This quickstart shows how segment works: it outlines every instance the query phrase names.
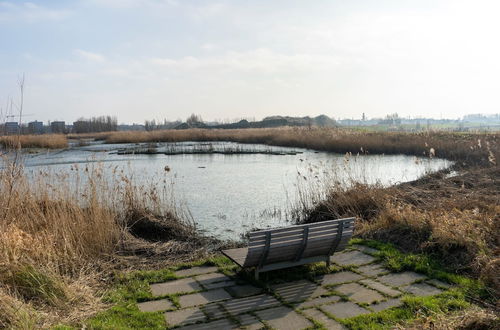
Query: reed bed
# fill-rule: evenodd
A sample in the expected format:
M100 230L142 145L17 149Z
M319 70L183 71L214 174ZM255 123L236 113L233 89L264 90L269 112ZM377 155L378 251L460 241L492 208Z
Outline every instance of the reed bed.
M289 147L307 148L322 151L341 153L364 154L401 154L445 158L470 164L485 164L496 161L500 155L498 151L500 133L458 133L436 132L411 133L393 132L363 132L334 128L286 128L242 129L229 130L217 129L162 130L146 132L127 131L119 132L101 133L98 137L109 143L179 142L184 141L231 141L243 143L253 143Z
M500 169L493 165L487 168L483 167L469 168L463 170L456 176L451 177L444 172L429 175L417 181L390 187L353 182L350 186L335 184L335 179L310 186L301 187L301 204L296 212L299 216L298 222L310 223L335 218L356 216L358 220L356 224L355 232L358 237L375 239L393 243L404 251L430 254L443 261L444 266L453 272L465 274L482 279L488 286L493 299L500 299L500 282L498 278L500 267L499 245L500 241L500 229L498 225L500 210Z
M87 317L103 307L96 292L104 277L112 271L121 254L149 253L152 257L158 251L171 262L180 258L195 258L204 252L204 243L189 220L179 220L183 215L164 199L164 193L146 186L137 186L128 178L116 171L111 178L105 174L102 166L78 168L74 166L70 174L41 172L27 177L21 165L6 161L6 165L0 173L0 270L0 327L25 328L39 328L63 321L69 322Z
M22 135L0 136L0 146L6 149L29 148L39 148L56 149L65 148L68 146L68 142L66 136L62 134L47 134L45 135Z

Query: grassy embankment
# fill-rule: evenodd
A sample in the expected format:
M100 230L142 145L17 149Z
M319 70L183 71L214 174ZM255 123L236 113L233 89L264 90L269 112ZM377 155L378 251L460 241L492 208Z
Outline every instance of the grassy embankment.
M159 255L171 262L182 256L193 259L202 255L205 241L196 239L196 232L188 223L178 221L172 209L164 209L157 191L135 187L124 178L114 182L107 182L99 172L80 170L80 175L88 175L88 182L77 187L69 185L68 177L58 180L44 174L34 181L26 179L17 165L1 171L0 221L0 326L36 327L61 321L70 322L80 320L103 307L96 293L108 277L103 275L122 261L120 254L147 254L149 258L133 258L134 262L150 260ZM261 130L200 130L145 132L120 132L99 134L109 142L203 141L217 141L221 140L307 148L337 152L402 154L443 157L459 162L462 174L454 178L432 177L415 183L387 189L357 185L347 191L333 185L324 202L306 215L312 220L346 214L359 216L357 235L393 242L408 251L429 253L446 262L448 271L471 274L486 281L490 296L496 293L498 268L498 225L498 171L495 163L499 156L498 134L457 134L441 133L419 134L387 133L359 133L322 129L265 129ZM187 256L181 253L192 249L200 252ZM152 234L151 227L163 233L158 237Z

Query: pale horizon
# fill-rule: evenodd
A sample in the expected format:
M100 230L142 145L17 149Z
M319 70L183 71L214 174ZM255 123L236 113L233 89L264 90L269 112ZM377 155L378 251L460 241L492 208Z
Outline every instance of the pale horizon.
M500 25L496 16L500 9L500 4L494 1L363 1L352 3L337 1L254 1L250 2L150 0L101 0L71 1L57 0L29 2L0 1L0 62L0 107L5 113L9 98L19 101L17 82L23 73L26 77L23 121L63 120L70 123L78 118L105 115L117 116L119 123L143 123L145 119L185 120L191 113L199 114L206 121L251 118L259 120L267 116L316 116L322 114L335 118L377 118L394 112L405 118L427 117L457 119L469 114L494 114L500 112L500 101L497 95L500 84L500 45L496 40Z

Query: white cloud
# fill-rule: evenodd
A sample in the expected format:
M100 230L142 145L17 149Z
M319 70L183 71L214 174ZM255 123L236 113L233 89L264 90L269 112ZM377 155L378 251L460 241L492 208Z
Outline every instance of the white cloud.
M100 54L83 50L79 49L77 49L73 52L82 58L88 60L88 61L99 62L103 62L106 60L104 56Z
M212 51L218 48L217 47L215 44L211 43L205 43L203 44L202 44L200 48L205 51Z
M69 10L63 9L53 9L41 6L31 2L17 3L3 1L5 2L0 2L0 22L17 22L21 21L27 23L33 23L43 21L63 20L70 16L73 13Z
M119 9L134 8L155 7L174 6L178 6L179 2L175 0L85 0L85 4L109 8Z
M339 57L332 55L309 54L305 53L299 54L281 54L265 48L252 50L243 52L231 51L219 56L207 57L201 57L187 56L179 59L165 58L154 58L150 60L152 64L162 67L179 70L219 70L264 73L291 73L299 71L306 72L336 69L342 61Z

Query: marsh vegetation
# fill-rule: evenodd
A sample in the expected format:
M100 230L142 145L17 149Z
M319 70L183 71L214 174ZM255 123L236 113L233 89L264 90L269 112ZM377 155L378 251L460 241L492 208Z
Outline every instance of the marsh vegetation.
M22 161L6 157L0 175L0 302L0 326L32 328L80 321L106 307L100 297L114 270L139 267L158 268L181 261L191 261L210 254L221 242L199 235L188 213L167 202L163 191L147 185L139 185L118 170L112 177L103 174L100 166L84 165L73 167L73 177L60 173L38 172L36 176L25 174ZM498 245L500 237L498 225L500 175L497 164L499 153L498 134L406 133L364 133L333 129L285 129L159 131L136 133L124 132L102 133L98 135L74 136L69 138L99 138L111 143L202 141L230 141L319 150L352 155L363 154L400 154L429 157L440 157L455 161L454 176L441 172L429 175L416 181L388 187L353 182L349 186L335 184L335 177L301 190L300 221L319 221L323 219L347 215L358 217L357 236L391 242L404 251L423 253L445 261L447 271L471 276L485 282L489 297L482 306L488 307L499 295L498 275L500 264ZM66 138L62 136L46 136L52 143L37 138L2 138L2 143L9 155L20 152L19 147L61 148L67 146Z

